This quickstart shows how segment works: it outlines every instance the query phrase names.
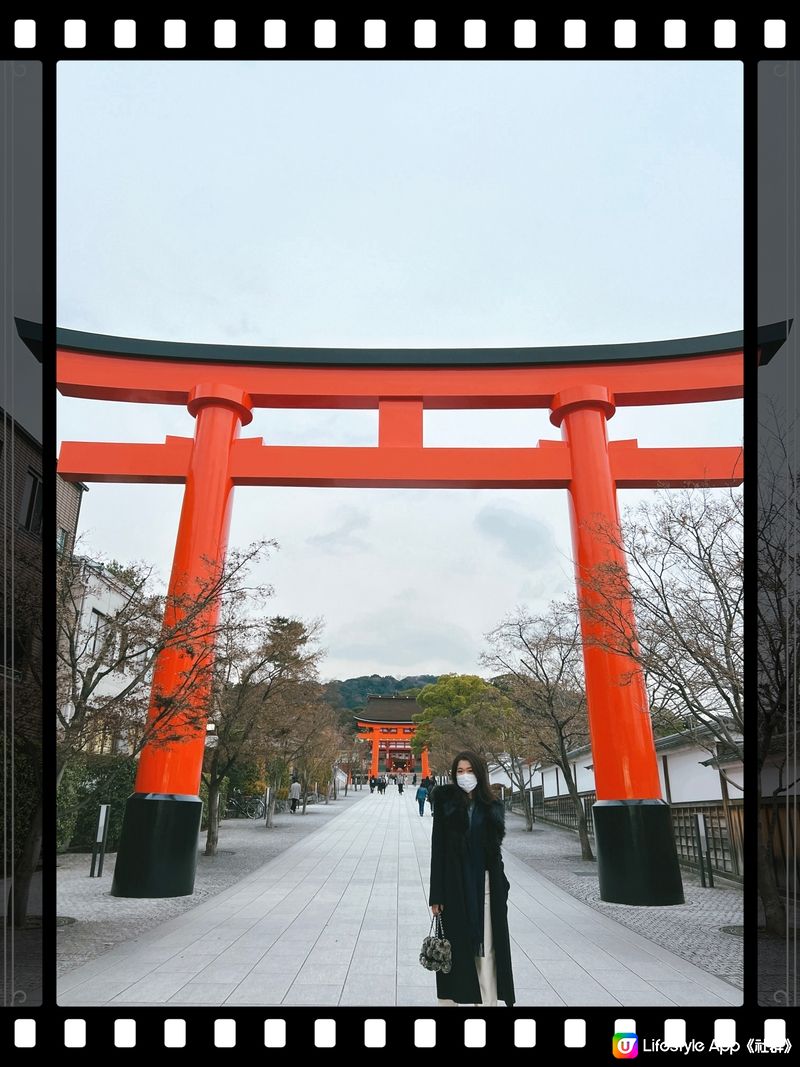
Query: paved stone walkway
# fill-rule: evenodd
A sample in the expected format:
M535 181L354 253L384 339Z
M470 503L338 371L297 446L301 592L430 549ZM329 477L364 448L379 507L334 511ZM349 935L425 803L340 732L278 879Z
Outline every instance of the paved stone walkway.
M223 892L71 971L60 980L60 1005L107 1005L118 1009L136 1005L370 1005L436 1005L434 977L418 965L419 945L428 928L427 890L432 819L419 817L413 797L391 791L384 795L357 794L338 816ZM508 851L505 868L510 882L509 919L518 1005L623 1006L645 1005L730 1007L741 1004L740 991L570 896Z
M276 813L274 827L267 831L261 821L242 819L223 820L220 829L218 851L215 857L204 856L205 833L201 834L194 893L190 896L158 899L117 898L109 895L116 856L108 854L102 878L88 878L92 858L86 853L60 854L57 859L57 905L59 917L78 920L59 929L56 967L59 976L107 952L120 944L131 941L156 926L193 909L234 885L279 855L309 833L322 830L348 806L358 801L365 793L351 790L348 795L328 804L322 802L308 806L305 814Z

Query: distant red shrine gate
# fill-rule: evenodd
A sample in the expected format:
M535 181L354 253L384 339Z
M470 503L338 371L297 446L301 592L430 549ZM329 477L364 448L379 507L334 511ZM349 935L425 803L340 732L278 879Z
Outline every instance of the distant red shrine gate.
M584 612L590 598L581 581L600 564L625 558L590 533L592 523L619 524L616 489L739 485L742 479L741 447L640 448L635 440L608 441L606 425L618 407L693 403L740 398L743 392L743 336L737 333L638 344L516 349L401 350L266 348L160 342L57 331L57 384L63 395L101 400L183 405L195 419L195 437L167 437L163 444L64 442L57 469L66 480L186 484L169 591L175 593L208 573L208 562L224 560L234 486L290 486L561 489L568 491L575 568L583 635L586 689L597 798L593 811L601 897L627 904L681 903L683 896L668 807L662 799L646 694L637 674L629 685L631 662L591 641L602 634ZM134 793L128 801L112 891L122 896L168 896L192 893L201 807L198 796L205 737L204 725L195 720L180 742L143 748ZM433 448L423 446L424 410L546 408L562 436L528 448ZM377 447L265 446L261 438L238 438L254 407L378 409L379 423ZM172 649L157 662L152 692L174 693L187 663ZM783 323L759 330L758 353L763 364L786 340ZM18 330L32 349L41 348L41 327L19 321ZM686 436L691 434L691 409L686 409ZM198 708L209 693L195 693Z
M413 697L370 696L363 710L355 718L359 731L359 738L370 746L371 753L370 766L370 776L377 776L382 769L388 772L401 771L413 773L418 770L415 756L410 746L417 728L412 717L422 710ZM420 774L426 778L430 772L427 749L423 748L420 757Z

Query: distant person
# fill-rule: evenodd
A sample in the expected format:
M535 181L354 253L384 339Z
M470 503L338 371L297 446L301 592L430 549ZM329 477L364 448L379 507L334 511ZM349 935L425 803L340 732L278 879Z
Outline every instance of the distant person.
M370 793L374 793L375 788L376 784L376 780L375 776L370 776L369 783Z
M397 786L399 795L403 795L404 786L403 782L401 777L401 779L398 779Z
M417 776L415 771L412 778L412 786L416 786L417 782Z
M418 803L420 817L424 817L424 811L425 805L428 795L427 789L421 783L416 792L415 797Z
M302 790L300 782L296 779L294 779L290 787L289 794L291 801L291 808L290 813L292 814L296 813L298 803L301 798Z

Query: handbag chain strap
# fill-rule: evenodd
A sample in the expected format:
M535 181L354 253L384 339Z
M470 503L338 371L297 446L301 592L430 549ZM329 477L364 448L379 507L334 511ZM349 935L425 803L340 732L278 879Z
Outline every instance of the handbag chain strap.
M440 912L437 914L432 916L430 929L428 937L435 933L436 938L444 939L443 920Z

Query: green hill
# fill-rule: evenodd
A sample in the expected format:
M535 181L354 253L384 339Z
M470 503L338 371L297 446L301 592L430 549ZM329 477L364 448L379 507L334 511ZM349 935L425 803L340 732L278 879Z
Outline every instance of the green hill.
M372 675L342 680L334 680L322 685L326 698L330 705L341 712L340 719L343 725L352 723L352 713L364 707L370 695L388 696L405 693L409 690L417 690L438 680L438 676L409 676L399 679L389 676Z

